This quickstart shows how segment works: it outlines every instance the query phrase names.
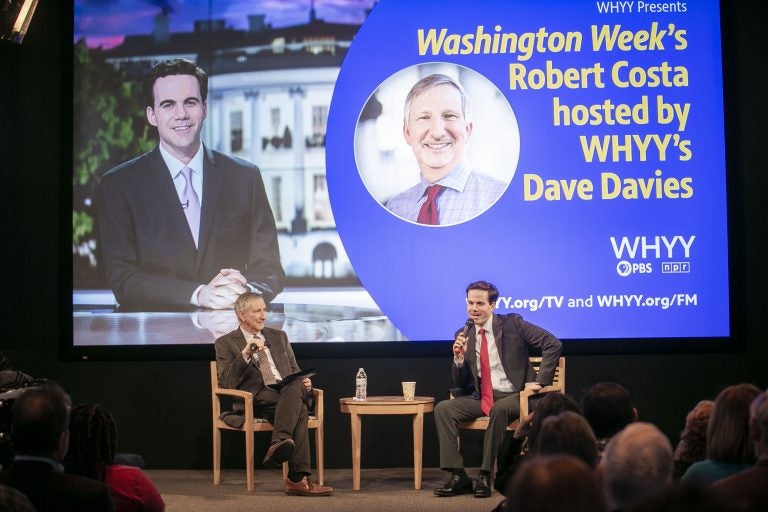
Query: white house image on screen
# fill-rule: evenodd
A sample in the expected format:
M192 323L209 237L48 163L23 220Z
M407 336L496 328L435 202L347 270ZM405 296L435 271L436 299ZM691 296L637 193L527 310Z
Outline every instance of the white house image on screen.
M249 27L246 31L227 28L221 19L197 21L193 32L169 33L169 15L162 12L156 16L151 34L127 36L123 44L105 52L108 61L126 71L129 78L139 81L152 65L163 59L185 58L197 63L209 74L208 114L202 137L207 146L252 162L260 167L277 226L282 263L289 278L319 282L329 279L356 279L335 227L326 186L325 137L328 112L334 86L342 60L359 26L324 22L316 18L310 9L309 23L281 28L272 28L261 14L248 16Z

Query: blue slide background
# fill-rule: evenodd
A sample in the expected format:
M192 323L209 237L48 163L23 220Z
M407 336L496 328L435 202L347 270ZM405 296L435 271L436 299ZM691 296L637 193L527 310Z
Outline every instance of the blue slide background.
M515 311L564 339L712 337L729 335L727 225L719 15L717 0L676 3L685 6L685 13L638 12L640 2L611 2L632 6L632 12L600 13L596 1L500 1L468 2L382 0L359 31L342 66L331 105L327 136L327 176L334 217L347 253L361 282L394 325L411 341L448 339L465 319L464 287L481 278L496 283L501 293L500 312ZM519 123L521 152L518 167L504 196L483 215L459 225L434 228L404 222L388 212L370 196L356 169L353 141L360 112L371 93L387 78L407 66L431 62L446 62L468 67L488 78L504 93ZM480 24L489 35L500 24L502 32L577 31L584 35L582 49L571 53L535 52L528 61L518 60L519 54L419 54L417 31L446 28L449 34L474 34ZM674 134L690 141L691 159L681 162L678 150L670 144L665 162L652 150L643 162L635 151L632 161L587 162L580 146L579 135ZM650 123L643 125L553 126L552 101L559 96L561 104L638 103L642 95L648 95ZM530 69L543 68L548 59L558 69L590 67L599 61L605 69L605 88L520 90L510 88L509 64L520 63ZM672 24L685 32L686 49L677 50L671 37L663 38L665 50L592 51L590 25L621 25L621 30L647 31L655 21L662 30ZM663 178L692 178L690 198L601 199L600 174L609 171L623 178L652 178L659 168ZM611 81L610 68L623 59L633 67L649 68L665 62L688 69L687 87L618 87ZM593 199L524 200L524 176L528 173L555 180L590 179L594 185ZM695 238L687 257L678 243L670 257L662 243L660 255L616 255L609 237L644 237L652 241L656 236ZM656 123L656 97L662 95L666 103L690 103L686 129ZM620 261L648 265L649 271L620 275L616 268ZM663 262L688 263L689 273L662 273ZM592 306L568 307L569 299L592 299ZM598 296L616 296L611 307L598 305ZM536 299L537 307L526 307L522 299ZM622 295L640 296L639 307ZM560 306L542 297L563 298Z

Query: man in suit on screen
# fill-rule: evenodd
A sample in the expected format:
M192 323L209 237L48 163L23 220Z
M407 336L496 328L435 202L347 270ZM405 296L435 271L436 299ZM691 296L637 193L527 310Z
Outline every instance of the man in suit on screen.
M284 273L280 260L275 224L259 169L244 160L232 158L204 146L201 141L202 126L207 114L207 74L190 61L175 59L158 63L146 77L143 85L148 123L158 129L159 143L155 149L107 172L101 179L98 198L99 243L107 280L121 306L133 309L176 309L190 307L229 309L238 296L248 290L261 293L268 302L283 289Z
M274 426L272 441L264 460L265 465L277 465L287 461L289 465L288 477L285 482L285 491L287 495L320 496L332 495L333 489L313 483L310 478L310 451L308 439L308 408L312 408L312 384L309 378L292 380L277 391L267 386L279 382L288 375L298 372L299 368L285 331L265 327L266 317L266 305L262 296L247 291L236 300L235 309L239 322L239 328L217 339L215 345L219 382L222 387L247 391L254 394L254 415L268 420ZM234 404L233 411L242 414L244 403L240 401Z

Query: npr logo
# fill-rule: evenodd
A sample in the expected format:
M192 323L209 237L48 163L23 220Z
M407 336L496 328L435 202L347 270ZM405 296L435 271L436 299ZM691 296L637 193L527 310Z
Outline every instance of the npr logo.
M662 262L661 267L661 273L690 273L691 269L690 262Z

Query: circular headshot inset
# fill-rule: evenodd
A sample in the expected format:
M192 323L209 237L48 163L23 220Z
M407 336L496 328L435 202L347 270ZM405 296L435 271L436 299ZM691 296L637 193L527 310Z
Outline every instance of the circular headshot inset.
M392 214L405 221L427 226L449 226L465 222L482 214L502 197L514 175L519 158L520 140L517 120L506 98L492 82L482 75L466 67L449 63L430 63L411 66L401 70L384 80L371 95L359 115L354 137L354 151L357 168L363 182L372 197Z

